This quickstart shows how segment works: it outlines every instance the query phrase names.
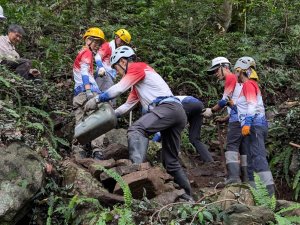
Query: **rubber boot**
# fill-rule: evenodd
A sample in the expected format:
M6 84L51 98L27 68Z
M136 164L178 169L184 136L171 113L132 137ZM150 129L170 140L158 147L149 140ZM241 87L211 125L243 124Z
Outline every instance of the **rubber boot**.
M146 155L148 147L149 139L140 134L136 133L135 133L128 136L128 144L129 154L129 158L133 163L138 164L143 163L146 157Z
M171 172L168 173L174 177L174 182L178 184L180 187L181 188L185 190L186 194L184 194L181 196L180 197L188 201L194 201L191 195L191 187L188 179L183 169L179 169L179 170Z
M270 197L272 197L275 193L275 188L274 184L270 185L267 185L266 187L268 191Z
M196 149L200 157L203 162L212 162L214 161L212 157L210 152L208 150L207 146L200 142L201 143L196 144L198 145L192 144L197 147L196 148Z
M226 163L227 171L227 178L225 182L225 185L236 183L241 183L240 174L240 164L238 163L228 163L227 165Z
M248 167L246 166L242 166L241 169L241 178L242 182L247 183L249 181L248 174Z
M248 183L252 188L256 188L256 185L254 181L248 181Z
M240 157L241 173L241 179L243 183L244 181L246 184L249 180L248 174L248 170L247 155L241 154Z

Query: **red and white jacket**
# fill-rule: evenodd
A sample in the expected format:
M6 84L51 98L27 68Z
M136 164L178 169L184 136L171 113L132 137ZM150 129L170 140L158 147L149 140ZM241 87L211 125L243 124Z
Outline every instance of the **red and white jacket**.
M139 102L140 102L143 108L143 111L147 111L149 106L156 98L164 96L173 96L172 92L167 84L163 79L155 70L145 63L141 62L132 62L134 63L129 63L128 67L127 72L118 83L114 85L102 94L101 93L100 98L105 99L111 99L116 97L128 90L132 88L126 102L118 108L116 109L116 113L120 115L124 114L129 111Z
M112 54L116 48L115 40L111 40L113 41L103 43L97 53L95 57L95 60L98 68L104 67L103 68L105 69L106 73L110 75L114 80L116 76L116 72L112 67L111 69L110 58Z
M242 127L244 124L246 116L247 117L251 117L253 120L253 125L266 125L265 110L262 97L261 92L256 81L252 80L247 80L243 85L243 87L240 95L238 99L237 100L237 105L239 117Z
M84 91L84 85L89 84L91 85L91 90L94 92L100 93L100 91L96 82L94 78L93 71L93 66L94 58L92 51L87 47L83 47L79 52L74 62L73 67L73 73L75 84L74 90L76 95Z

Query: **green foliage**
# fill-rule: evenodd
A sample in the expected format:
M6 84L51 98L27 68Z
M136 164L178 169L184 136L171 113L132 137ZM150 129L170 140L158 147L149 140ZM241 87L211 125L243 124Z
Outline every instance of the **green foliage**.
M284 216L281 214L293 210L300 209L300 204L297 204L297 203L285 208L284 208L275 213L275 218L277 222L278 225L286 225L291 224L289 225L300 223L300 216Z
M99 168L102 170L116 181L120 186L123 192L125 204L126 207L130 208L132 204L132 195L130 189L128 185L117 172L113 171L114 170L107 169L99 165Z
M272 195L272 197L270 197L265 185L262 182L258 174L254 173L254 179L256 187L255 188L251 187L250 188L252 194L254 198L256 205L263 206L265 206L273 211L275 210L276 206L276 200L275 195Z

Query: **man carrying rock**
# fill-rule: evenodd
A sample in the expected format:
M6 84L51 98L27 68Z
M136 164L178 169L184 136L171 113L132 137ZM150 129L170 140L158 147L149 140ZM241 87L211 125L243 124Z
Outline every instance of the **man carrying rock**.
M163 164L169 174L173 176L176 183L185 190L185 194L181 197L192 202L191 191L191 187L189 181L178 160L178 154L180 149L181 133L187 122L185 112L179 99L174 97L168 85L156 71L144 62L135 62L136 58L135 52L129 46L123 46L116 49L112 55L110 61L112 66L122 78L118 83L114 85L106 91L88 101L85 106L85 111L96 109L98 102L106 102L118 96L132 88L126 103L125 103L115 110L117 116L123 115L131 110L140 102L145 114L131 125L128 130L128 141L129 157L132 162L138 164L142 163L146 158L147 149L148 147L149 135L153 134L160 131L162 138L162 154Z

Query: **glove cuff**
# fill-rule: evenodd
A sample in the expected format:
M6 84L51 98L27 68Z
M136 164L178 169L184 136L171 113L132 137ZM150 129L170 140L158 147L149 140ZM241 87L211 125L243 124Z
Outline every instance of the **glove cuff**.
M226 106L227 102L227 101L223 99L218 102L219 107L224 108Z

